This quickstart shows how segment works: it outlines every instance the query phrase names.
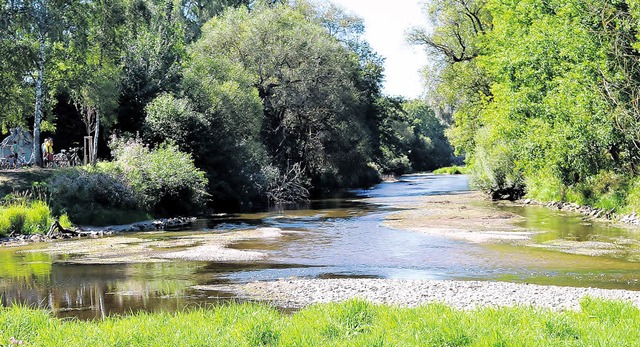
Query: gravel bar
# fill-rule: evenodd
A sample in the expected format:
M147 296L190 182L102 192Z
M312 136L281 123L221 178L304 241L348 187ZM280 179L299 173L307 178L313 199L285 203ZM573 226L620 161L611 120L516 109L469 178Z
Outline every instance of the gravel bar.
M471 309L481 307L530 306L560 310L580 310L580 300L586 297L628 301L640 308L640 292L636 291L554 286L548 286L520 283L473 281L428 280L364 279L284 279L276 281L253 282L245 284L229 285L223 290L233 291L241 298L271 302L276 305L286 307L302 307L315 303L337 302L355 298L359 298L375 303L406 307L413 307L438 302L462 309ZM197 286L196 289L206 290L211 289L223 289L218 286Z

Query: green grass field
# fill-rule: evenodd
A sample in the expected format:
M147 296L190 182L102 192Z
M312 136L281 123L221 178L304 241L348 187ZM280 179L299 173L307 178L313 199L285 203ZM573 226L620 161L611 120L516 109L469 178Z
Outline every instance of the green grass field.
M250 304L233 304L176 313L141 313L124 317L111 317L101 321L80 321L53 318L48 312L20 307L0 308L0 345L49 346L305 346L623 346L638 346L640 339L640 310L627 303L586 299L582 302L582 310L559 312L526 307L506 308L489 308L467 311L453 309L444 305L435 304L417 308L399 308L371 304L363 301L354 300L338 304L314 305L293 314L284 314L266 305Z

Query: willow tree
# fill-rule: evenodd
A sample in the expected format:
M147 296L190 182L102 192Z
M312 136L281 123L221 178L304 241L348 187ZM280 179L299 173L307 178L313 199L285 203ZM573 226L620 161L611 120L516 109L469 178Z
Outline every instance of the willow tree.
M443 122L456 125L449 132L458 152L472 154L474 143L474 136L480 125L478 115L484 99L491 96L490 85L491 81L484 69L477 64L477 58L482 52L482 37L493 29L492 17L486 0L431 0L426 3L425 11L430 26L412 28L408 33L407 38L410 43L424 47L435 63L427 68L425 78L430 103Z
M354 84L354 77L357 73L358 65L357 56L331 35L320 25L308 18L301 12L283 5L255 7L252 11L241 9L226 12L224 16L212 20L205 25L202 36L195 46L199 53L208 55L219 61L226 61L252 76L252 84L261 99L264 118L261 129L261 138L274 164L284 171L296 164L302 167L308 179L317 183L324 177L339 179L350 175L338 161L348 158L354 170L366 164L367 136L364 132L363 121L353 109L359 105L359 92Z

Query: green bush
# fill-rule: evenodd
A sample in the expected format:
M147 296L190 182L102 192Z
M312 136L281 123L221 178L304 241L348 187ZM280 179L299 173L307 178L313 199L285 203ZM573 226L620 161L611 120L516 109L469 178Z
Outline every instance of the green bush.
M552 169L543 169L531 174L526 175L526 184L527 196L530 198L542 201L559 201L568 199L567 194L570 193L562 183L562 182Z
M636 212L636 213L640 212L640 177L636 177L630 181L628 188L627 202L626 205L625 212L629 213Z
M179 151L176 145L169 143L163 144L152 150L137 139L130 139L126 140L113 138L111 145L114 161L113 166L117 174L121 174L124 179L133 192L138 205L141 209L163 214L191 213L202 208L205 202L207 181L204 172L195 167L193 160L190 154Z
M450 167L445 167L437 169L432 172L435 174L444 174L453 175L466 174L467 172L467 168L463 166L452 166Z
M51 195L52 207L55 213L61 215L68 214L68 219L80 224L95 225L124 224L151 218L149 213L172 214L192 213L204 206L206 181L203 173L194 166L190 156L177 150L177 146L166 144L152 150L145 146L138 140L122 140L114 139L112 146L115 159L112 163L101 163L94 167L89 166L62 170L49 181L47 186Z
M473 158L471 169L471 182L472 187L480 189L489 192L496 197L508 196L511 198L518 198L524 193L525 189L524 172L518 167L517 158L517 153L512 143L498 139L492 139L489 132L480 137L478 147Z
M78 168L71 168L58 172L49 182L48 186L51 196L51 206L55 214L62 215L67 214L69 219L79 224L100 225L123 223L139 220L140 214L134 194L123 177L107 172L102 167L94 168L87 166ZM133 216L128 218L122 218L123 213Z
M41 201L36 200L29 203L25 202L14 203L0 207L0 236L6 236L12 233L19 234L27 234L46 233L53 222L53 218L50 210L46 203Z

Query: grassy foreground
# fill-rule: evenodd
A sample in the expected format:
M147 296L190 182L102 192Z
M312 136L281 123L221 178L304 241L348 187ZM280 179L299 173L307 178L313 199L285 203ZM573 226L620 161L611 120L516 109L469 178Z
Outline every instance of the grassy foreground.
M126 317L112 317L102 321L88 321L64 320L51 317L48 312L20 307L0 308L0 345L49 346L457 346L636 346L640 338L640 310L627 303L587 299L582 302L582 312L552 312L548 310L522 307L462 311L438 304L417 308L397 308L372 304L362 301L354 300L338 304L327 304L311 306L292 315L283 314L265 305L247 304L235 304L178 313L141 313Z

